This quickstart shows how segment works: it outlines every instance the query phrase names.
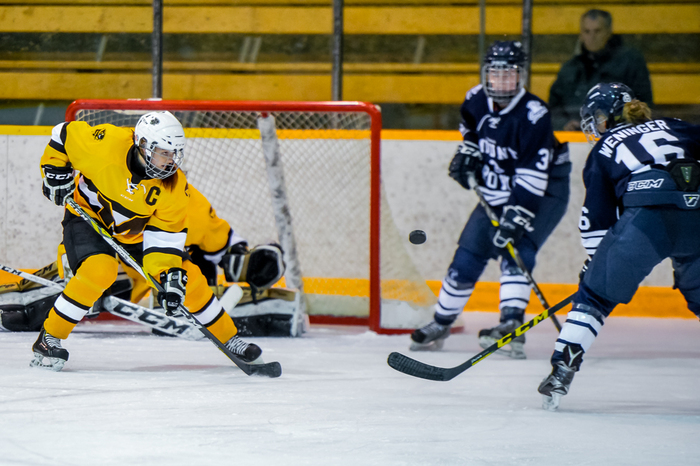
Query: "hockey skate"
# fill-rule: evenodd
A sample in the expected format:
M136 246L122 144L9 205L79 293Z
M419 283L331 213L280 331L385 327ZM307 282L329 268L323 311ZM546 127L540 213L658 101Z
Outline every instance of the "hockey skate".
M47 333L42 326L41 331L37 340L32 347L34 354L34 358L30 363L30 367L39 367L52 370L57 372L62 370L63 366L67 362L69 355L68 351L61 347L61 340Z
M432 322L421 328L414 331L411 336L411 342L410 351L438 351L443 348L445 339L450 335L450 325L442 325L433 320Z
M246 363L252 363L261 357L262 349L258 346L252 343L245 342L238 335L234 335L225 345L228 350Z
M561 397L567 394L576 371L578 371L583 360L584 351L580 344L567 344L560 353L556 350L552 358L553 369L551 374L542 381L538 388L538 392L543 395L543 409L553 411L558 409Z
M575 369L569 367L563 362L559 362L553 369L551 374L542 381L538 388L538 392L543 395L543 409L550 411L555 411L558 409L561 397L567 394L575 373Z
M484 349L488 348L499 340L505 335L514 331L522 325L522 321L515 319L509 319L490 329L482 329L479 333L479 345ZM496 354L501 354L514 359L527 359L524 352L525 334L512 338L511 342L496 351Z

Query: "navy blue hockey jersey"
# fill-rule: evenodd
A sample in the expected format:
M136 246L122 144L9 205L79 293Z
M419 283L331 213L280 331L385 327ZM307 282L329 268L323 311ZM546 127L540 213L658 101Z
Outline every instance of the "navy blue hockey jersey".
M679 120L662 118L637 125L625 124L606 132L591 150L584 169L583 176L586 194L579 225L583 245L589 255L593 255L608 229L614 225L619 216L623 195L630 189L653 187L653 181L642 186L629 186L631 177L653 169L664 167L674 160L685 158L696 159L700 158L700 126L695 126Z
M494 110L493 101L487 97L480 84L468 92L460 110L462 118L460 130L464 139L478 144L485 161L479 182L486 200L491 206L520 205L537 215L538 208L547 188L550 172L555 164L568 162L568 151L564 153L567 159L553 161L554 138L549 110L545 103L537 97L522 89L506 108L499 111Z

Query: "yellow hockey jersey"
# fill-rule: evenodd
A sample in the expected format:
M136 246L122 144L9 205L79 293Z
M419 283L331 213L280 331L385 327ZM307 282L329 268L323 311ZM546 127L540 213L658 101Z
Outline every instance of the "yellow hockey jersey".
M227 221L219 217L207 198L193 186L189 185L190 200L188 210L188 231L186 245L199 247L204 252L204 258L214 264L218 264L229 246L242 242L247 243L246 239L238 235L232 228Z
M188 233L186 242L186 246L195 245L199 247L204 251L210 253L215 253L225 249L228 245L231 228L226 221L217 216L216 212L204 195L193 186L191 184L188 191L190 196L188 211Z
M185 175L179 169L167 182L159 179L143 179L133 173L128 166L129 153L133 146L133 130L107 124L91 126L84 122L77 121L62 123L53 128L51 139L41 159L41 165L65 166L70 163L79 174L74 199L86 212L108 230L121 243L132 244L144 241L144 269L157 278L161 272L173 267L180 267L187 234L188 187Z

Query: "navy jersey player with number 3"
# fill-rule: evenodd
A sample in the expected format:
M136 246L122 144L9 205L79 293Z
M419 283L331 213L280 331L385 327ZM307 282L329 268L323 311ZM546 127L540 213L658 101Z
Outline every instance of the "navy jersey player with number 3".
M475 179L486 201L500 218L499 227L495 229L481 204L474 209L458 241L458 247L441 286L433 322L413 332L411 350L440 350L452 324L466 305L488 261L501 257L500 322L498 326L480 331L480 345L487 347L522 324L531 289L528 281L505 248L510 243L516 246L529 272L534 267L536 254L565 213L569 196L569 176L571 169L567 145L558 143L553 134L549 110L543 101L523 88L526 81L525 56L519 41L497 41L488 49L482 69L482 83L469 91L460 110L462 118L460 129L463 139L450 165L449 175L467 189L471 189L470 179ZM524 359L524 334L499 351L514 358Z
M700 166L700 127L670 118L652 119L649 107L635 98L630 88L623 84L597 84L588 93L581 110L582 130L594 145L588 157L583 174L586 193L580 224L582 242L590 257L584 266L573 306L555 344L555 350L551 359L553 371L540 385L538 390L543 396L543 407L552 411L558 408L561 396L567 394L575 373L579 370L584 356L603 326L605 319L619 303L629 303L643 279L664 259L670 257L674 268L675 287L681 291L693 313L700 316Z

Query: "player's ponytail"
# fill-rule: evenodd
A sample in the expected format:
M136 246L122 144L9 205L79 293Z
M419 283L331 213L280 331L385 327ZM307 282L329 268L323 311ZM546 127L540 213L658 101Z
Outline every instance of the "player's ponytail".
M651 110L647 104L636 99L634 99L629 102L625 103L622 115L624 120L628 123L635 125L651 120Z

